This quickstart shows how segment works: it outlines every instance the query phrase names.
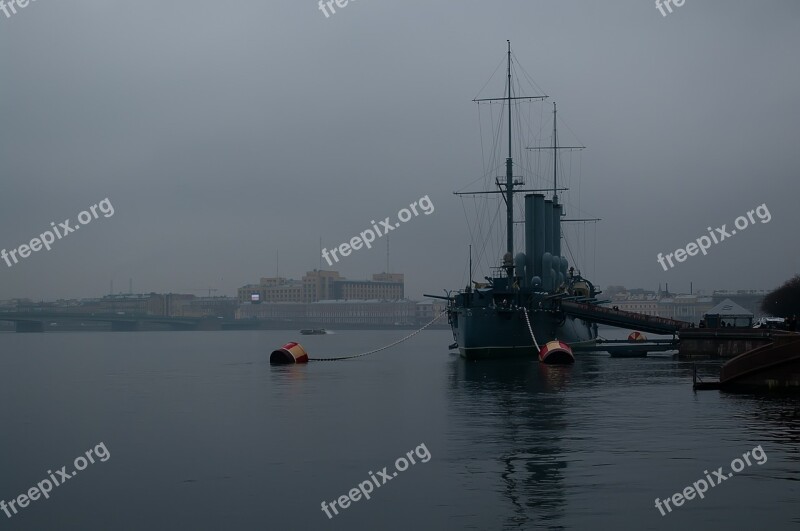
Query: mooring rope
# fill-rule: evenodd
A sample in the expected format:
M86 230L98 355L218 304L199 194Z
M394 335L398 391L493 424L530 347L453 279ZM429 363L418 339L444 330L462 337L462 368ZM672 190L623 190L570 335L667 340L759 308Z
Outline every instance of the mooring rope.
M532 328L529 319L528 313L526 308L522 307L523 312L528 329L534 344L537 350L537 352L541 350L532 331Z
M369 355L391 348L411 338L431 325L448 312L444 310L431 321L419 329L405 337L390 344L371 351L366 352L354 355L329 358L309 358L309 361L335 361L352 359Z

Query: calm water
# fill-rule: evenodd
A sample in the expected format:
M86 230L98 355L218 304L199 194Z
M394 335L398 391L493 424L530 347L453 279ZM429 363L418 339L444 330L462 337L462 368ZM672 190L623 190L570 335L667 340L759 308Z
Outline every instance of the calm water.
M294 332L217 332L0 334L0 498L9 502L63 466L74 471L73 459L103 441L111 457L94 463L9 519L0 511L0 529L149 530L161 529L234 530L293 529L406 530L475 529L800 529L800 401L691 391L691 366L665 358L616 360L604 354L585 355L571 368L546 367L530 362L467 362L445 350L452 338L448 331L426 331L392 350L354 361L270 367L268 352L299 335ZM666 499L721 466L728 472L732 460L761 444L768 462L753 465L663 517L654 506L655 497ZM391 342L408 332L345 331L330 335L301 337L312 358L359 352ZM396 459L424 443L432 458L425 464L420 461L329 520L319 506L340 497L384 467L391 473Z

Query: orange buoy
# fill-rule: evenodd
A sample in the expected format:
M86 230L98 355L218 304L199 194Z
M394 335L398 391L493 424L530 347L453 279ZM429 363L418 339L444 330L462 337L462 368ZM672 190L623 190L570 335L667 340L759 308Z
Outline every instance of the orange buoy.
M575 357L570 347L566 343L559 341L550 341L543 347L541 349L539 353L539 361L543 363L552 364L571 364L575 362Z
M635 332L630 333L628 337L628 340L633 341L646 341L647 337L643 334L637 331L633 331Z
M301 345L295 342L289 342L279 349L273 351L270 357L270 363L275 364L299 364L308 363L309 359L307 353Z

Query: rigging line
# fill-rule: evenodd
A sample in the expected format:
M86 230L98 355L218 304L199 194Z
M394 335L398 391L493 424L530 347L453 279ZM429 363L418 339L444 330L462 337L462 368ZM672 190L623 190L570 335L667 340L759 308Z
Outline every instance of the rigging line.
M582 223L583 227L583 260L586 260L587 256L586 251L586 223L585 221Z
M482 121L480 111L480 103L477 106L478 111L479 133L480 140L481 146L482 163L482 167L484 170L486 169L485 156L483 137L482 130Z
M518 68L522 71L525 77L532 85L535 88L543 95L547 92L543 90L528 73L524 68L512 49L512 54L513 60L512 64Z
M494 167L474 179L470 182L465 185L461 188L456 190L456 192L461 192L468 187L473 185L480 180L483 180L483 184L486 185L487 179L490 174L496 173L500 170L498 167Z
M494 160L495 164L499 166L500 162L500 159L498 155L500 151L500 147L502 143L502 132L504 128L505 122L506 114L501 106L497 127L496 130L493 150Z
M354 355L326 358L309 358L309 361L336 361L353 359L373 354L393 347L411 338L427 328L447 313L446 309L437 315L433 320L429 322L419 329L404 337L390 344L380 348Z
M478 218L479 222L478 231L477 235L473 233L471 241L477 252L476 262L480 265L483 259L486 257L485 250L487 243L495 241L491 232L495 221L489 222L489 227L484 230L489 216L489 205L488 201L484 200L479 203L484 207L478 210L479 199L474 197L473 202L475 205L475 209L479 214ZM483 240L478 240L477 236L487 233ZM486 265L488 266L488 261Z
M462 208L464 211L465 219L467 223L468 230L470 234L470 240L471 242L474 238L472 226L470 224L469 216L468 216L464 202L463 196L461 196L461 200Z
M480 180L483 180L484 187L488 187L488 178L493 174L499 173L499 166L497 165L487 168L485 161L485 149L482 134L482 119L480 119L480 111L479 113L479 127L481 130L481 141L483 165L484 173L474 179L455 191L457 192L461 192L474 184ZM491 153L494 161L494 149ZM493 113L492 114L492 122L494 122ZM495 130L493 126L491 130ZM496 148L496 142L495 144L495 150Z
M495 76L498 70L503 64L505 62L506 58L505 54L504 54L494 71L475 97L474 99L478 99L478 97Z
M566 238L564 238L564 243L569 253L571 260L573 264L578 265L578 261L576 260L573 252L570 245L569 244L569 240Z
M597 245L597 225L595 222L594 227L593 241L594 243L594 249L592 278L595 278L596 274L596 263L597 251L596 253Z
M544 152L540 151L536 153L537 171L540 176L539 180L537 183L537 187L543 187L545 180L543 176L546 169L542 169ZM544 137L543 129L545 125L544 114L544 106L540 106L539 125L539 132L537 136L537 141L535 145L542 145Z
M518 159L521 163L524 159L522 155L525 151L524 148L523 125L521 119L517 119L517 139ZM522 112L518 108L517 112L517 116L521 117Z
M579 207L581 206L582 190L582 166L583 152L581 151L578 156L579 164L579 174L580 178L579 189Z
M483 258L486 257L486 246L490 243L493 247L492 251L494 255L497 255L496 244L499 239L495 237L488 237L484 239L483 245L480 249L479 253L479 257ZM491 233L499 216L501 210L499 202L495 211L495 216L493 217L489 227L486 233ZM487 259L487 266L491 267L488 261L488 256Z
M487 243L495 241L491 234L491 229L494 224L493 220L489 225L489 227L486 231L488 236L482 241L476 241L475 236L472 237L472 243L478 248L477 261L479 265L485 256L485 250ZM479 211L479 222L480 226L479 228L480 232L484 232L482 228L485 224L484 219L488 217L489 208L488 207L488 202L484 200L481 204L485 207ZM478 200L475 196L472 201L477 205ZM483 246L480 246L481 242ZM478 210L476 206L476 211ZM499 206L498 211L499 213Z
M497 156L499 132L503 125L495 126L494 107L490 106L491 116L492 145L491 156L489 166L497 173ZM484 173L484 187L488 189L488 171ZM500 115L501 125L503 116L502 109Z
M562 126L567 128L572 134L577 142L578 143L574 145L584 146L585 145L569 126L563 119L561 116L558 117L558 123ZM559 116L561 113L562 112L559 112Z
M490 205L487 198L481 198L477 196L473 196L473 207L478 216L480 235L489 232L485 225L489 224L490 215ZM476 244L478 244L474 241L472 242Z

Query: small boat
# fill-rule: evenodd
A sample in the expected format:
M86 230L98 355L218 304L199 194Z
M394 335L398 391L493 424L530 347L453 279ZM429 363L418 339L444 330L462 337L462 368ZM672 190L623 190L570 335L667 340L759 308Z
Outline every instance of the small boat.
M327 334L327 333L326 329L301 329L300 332L303 335L323 335Z

